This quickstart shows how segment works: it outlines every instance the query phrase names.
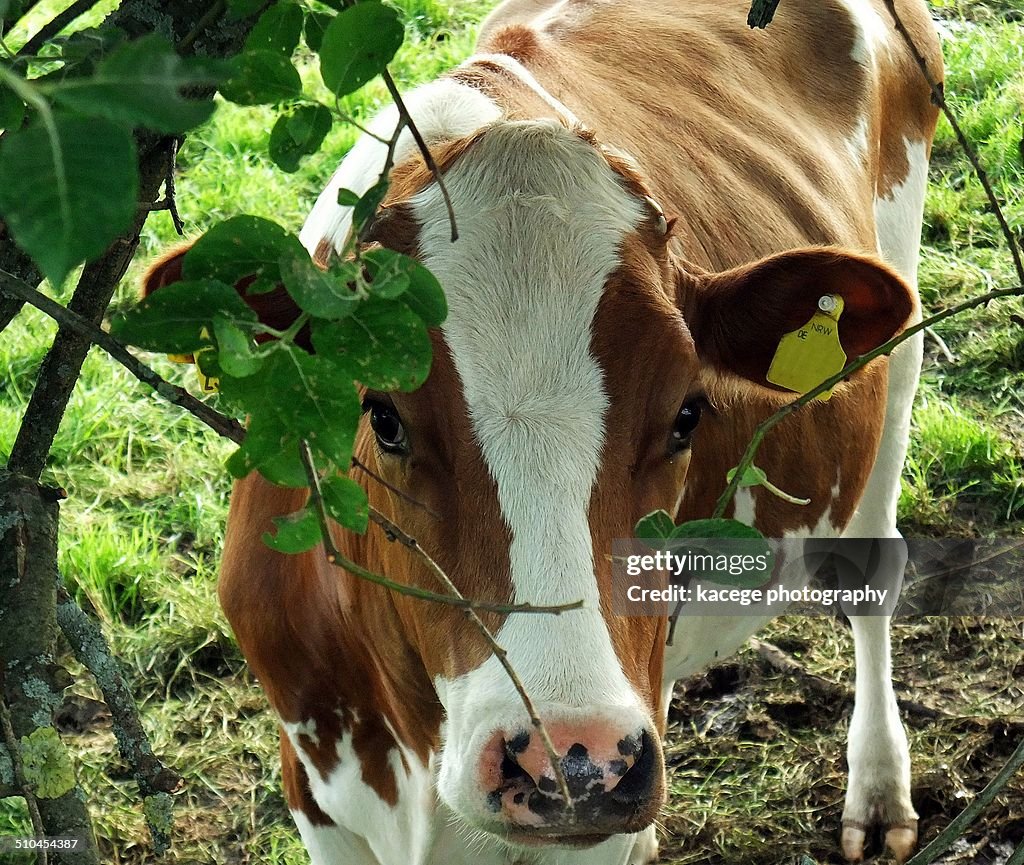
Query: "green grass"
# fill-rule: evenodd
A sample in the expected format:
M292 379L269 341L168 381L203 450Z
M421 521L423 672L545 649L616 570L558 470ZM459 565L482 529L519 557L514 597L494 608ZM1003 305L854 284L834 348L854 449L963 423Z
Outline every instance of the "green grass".
M231 447L173 407L165 405L100 352L93 350L54 446L46 478L69 490L62 511L61 569L80 597L96 610L128 671L156 749L185 774L171 863L306 863L281 796L275 727L259 688L248 675L215 599L215 579L230 486L222 465ZM809 716L793 683L770 676L748 651L735 662L737 683L708 694L694 681L684 689L669 746L673 794L664 818L670 862L783 862L809 850L820 861L835 857L834 828L841 799L843 706L816 706ZM1024 328L1009 317L1024 314L1024 303L1007 301L943 323L936 330L956 359L949 362L930 338L899 513L907 533L971 535L1024 531ZM911 729L925 827L934 830L962 799L961 787L976 789L999 752L984 735L985 719L1018 712L1024 696L1013 690L1014 670L1021 663L1011 622L973 625L941 622L901 623L896 677L911 696L980 720L966 732L951 721ZM212 122L189 138L179 158L178 203L190 237L219 219L247 211L296 229L357 132L339 122L320 152L287 177L264 154L275 111L221 104ZM979 152L1018 232L1024 220L1024 168L1018 149L1024 93L1023 0L946 0L932 5L952 26L944 39L948 70L947 95ZM944 121L936 139L921 266L921 287L926 309L937 310L1014 279L1009 255L975 177ZM148 861L146 833L108 728L66 738L77 751L108 863ZM393 67L402 87L428 80L469 54L475 24L489 8L480 1L450 4L436 0L399 0L412 34ZM0 457L9 452L38 367L55 330L45 317L27 309L0 339ZM849 684L849 635L822 620L786 619L774 624L769 636L821 675ZM131 304L146 260L178 240L165 213L149 219L139 254L115 299L115 308ZM341 110L362 121L384 104L385 90L377 82L344 101ZM28 824L21 806L0 801L0 834L25 832ZM148 359L162 374L190 386L192 372L155 356ZM310 91L321 95L314 66L303 72ZM39 3L31 32L57 4ZM724 733L703 726L709 716L719 717ZM73 690L98 697L85 678Z

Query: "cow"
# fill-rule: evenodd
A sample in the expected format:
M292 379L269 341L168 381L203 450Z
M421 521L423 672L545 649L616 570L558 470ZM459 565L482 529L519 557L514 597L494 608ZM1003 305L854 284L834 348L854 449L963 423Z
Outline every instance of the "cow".
M616 615L611 611L610 542L631 536L637 519L661 507L681 521L708 516L758 422L793 396L765 377L781 338L808 320L823 294L844 299L840 336L847 356L860 356L920 318L916 273L928 157L937 115L928 87L883 0L784 0L767 32L745 27L746 0L506 0L483 22L476 55L405 98L451 196L459 237L453 243L441 189L405 131L397 144L388 192L364 239L414 256L436 275L446 291L450 315L433 334L434 361L427 383L413 393L366 392L356 455L384 484L358 473L372 505L419 541L467 598L584 606L558 616L484 614L542 717L574 800L564 801L545 749L508 677L463 611L391 593L331 567L321 548L295 557L272 552L260 541L274 518L302 507L306 491L275 487L254 473L234 486L219 586L222 607L280 722L282 774L287 801L314 865L422 865L426 863L644 864L657 858L654 823L667 791L661 745L673 683L736 651L767 617L685 618L666 648L666 618ZM740 490L727 512L773 538L896 537L896 505L922 351L916 336L851 376L832 396L793 415L766 437L757 463L804 506L755 487ZM888 617L853 616L856 675L841 842L844 857L859 860L875 828L900 860L917 844L907 741L892 688ZM337 203L339 188L365 193L379 177L399 115L390 107L342 160L299 235L321 265L343 248L352 210ZM396 580L439 590L423 559L374 528L335 539L345 556ZM897 0L897 14L935 76L942 76L938 41L923 1ZM164 283L180 261L174 256L157 265L150 282Z

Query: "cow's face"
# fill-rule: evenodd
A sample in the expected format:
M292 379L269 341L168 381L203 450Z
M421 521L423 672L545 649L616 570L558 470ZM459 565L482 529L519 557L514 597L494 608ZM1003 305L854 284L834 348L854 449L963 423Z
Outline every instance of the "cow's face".
M461 610L393 595L411 653L432 681L444 710L438 788L442 799L464 822L517 843L591 843L612 834L638 831L654 820L665 792L661 751L663 619L616 616L611 611L611 540L631 537L637 519L658 507L674 512L684 490L692 438L699 435L707 382L730 384L738 400L752 388L767 393L764 377L781 336L807 321L823 293L843 294L850 356L875 346L901 327L912 309L907 288L887 269L863 257L824 250L795 251L720 274L690 274L669 254L667 222L634 170L583 135L551 123L499 123L439 153L460 233L454 244L439 187L421 167L400 166L372 234L380 243L420 257L444 285L451 313L434 336L434 364L426 384L415 393L365 393L365 418L357 440L357 455L384 483L368 481L371 503L414 537L467 598L548 606L582 601L582 609L554 614L482 615L546 726L574 801L571 810L558 791L545 747L505 669ZM443 587L420 556L370 530L369 556L386 563L387 577L443 592Z
M442 160L460 235L454 244L440 189L421 171L400 172L374 236L385 244L417 255L444 285L451 314L436 337L434 365L428 382L414 394L367 393L361 452L387 482L420 504L371 484L372 501L420 540L468 598L549 605L582 601L585 608L560 615L485 616L550 733L575 803L570 811L556 788L548 755L508 674L460 611L398 597L394 601L445 710L439 780L440 797L465 821L515 841L590 841L613 833L638 831L654 819L665 791L660 743L663 620L611 614L611 540L631 537L637 519L656 508L677 509L688 469L690 444L708 407L702 378L725 376L765 390L764 376L781 335L807 321L821 294L838 287L826 259L872 275L870 280L842 280L851 317L867 319L864 307L903 297L867 337L872 347L902 324L910 310L905 288L888 272L861 259L811 251L721 275L691 277L676 265L668 249L669 225L632 168L598 148L590 137L551 123L499 123L455 147ZM389 556L402 578L439 591L437 579L412 555ZM696 347L683 311L707 329Z

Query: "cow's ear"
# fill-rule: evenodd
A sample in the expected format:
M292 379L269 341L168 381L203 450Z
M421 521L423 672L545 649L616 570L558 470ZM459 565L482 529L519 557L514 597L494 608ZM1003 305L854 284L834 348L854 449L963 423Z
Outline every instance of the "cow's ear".
M142 297L147 297L155 291L183 279L182 271L184 256L191 249L192 241L167 252L150 265L142 280L141 293Z
M722 373L732 373L769 388L778 389L765 378L783 337L807 324L818 309L819 300L825 295L840 295L844 305L838 324L839 340L849 361L881 345L903 329L915 308L915 297L902 278L879 260L829 247L789 251L723 272L697 275L679 272L679 301L691 331L699 358Z
M264 325L279 331L287 330L302 312L281 283L269 291L251 294L247 290L256 277L248 276L235 283L235 289ZM193 244L189 243L168 252L151 265L143 278L141 294L145 297L162 288L183 280L183 260ZM304 328L296 337L296 344L308 350L312 350L308 328ZM267 333L256 336L256 342L262 343L275 339Z

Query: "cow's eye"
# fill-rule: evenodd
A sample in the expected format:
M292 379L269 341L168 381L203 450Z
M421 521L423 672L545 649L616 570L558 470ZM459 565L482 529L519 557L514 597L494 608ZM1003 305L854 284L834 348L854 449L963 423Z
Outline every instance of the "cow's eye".
M692 436L700 420L702 412L702 398L690 399L682 405L676 417L670 439L670 453L676 453L689 447Z
M408 451L408 439L406 430L394 406L387 402L368 398L363 403L363 410L369 414L370 424L375 434L379 446L388 453L403 454Z

